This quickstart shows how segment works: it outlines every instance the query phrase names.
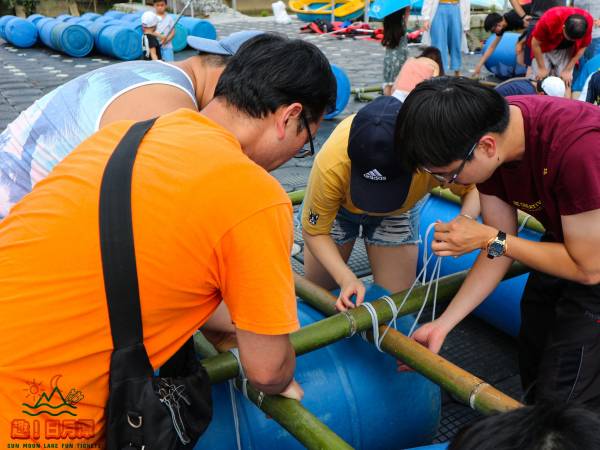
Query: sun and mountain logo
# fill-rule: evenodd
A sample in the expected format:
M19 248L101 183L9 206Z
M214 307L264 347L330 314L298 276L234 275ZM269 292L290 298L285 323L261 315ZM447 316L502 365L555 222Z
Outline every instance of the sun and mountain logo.
M47 414L51 416L56 416L65 415L76 416L77 403L81 401L84 397L83 393L77 389L71 388L65 397L58 385L58 381L62 375L56 375L51 378L50 385L51 390L49 394L45 390L43 384L34 380L28 384L26 399L30 399L22 404L23 408L22 412L30 416L38 416L42 414Z

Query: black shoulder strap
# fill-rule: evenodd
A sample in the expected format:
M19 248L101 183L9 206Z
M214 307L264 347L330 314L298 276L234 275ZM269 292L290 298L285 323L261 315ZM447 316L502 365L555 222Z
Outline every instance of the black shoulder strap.
M108 162L103 175L100 192L99 209L100 240L105 288L108 306L114 350L143 342L143 333L132 223L131 204L131 188L132 172L139 145L147 132L154 124L157 118L134 124L120 141Z

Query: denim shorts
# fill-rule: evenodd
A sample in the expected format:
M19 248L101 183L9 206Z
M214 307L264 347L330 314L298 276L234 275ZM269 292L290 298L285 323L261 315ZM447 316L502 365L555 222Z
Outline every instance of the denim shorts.
M407 212L394 216L373 216L366 214L354 214L344 208L340 208L333 224L330 234L335 243L340 246L362 237L367 245L384 246L392 247L411 244L417 244L421 242L419 230L420 218L420 211L429 197L429 194L420 200ZM301 207L297 217L301 219L302 209Z

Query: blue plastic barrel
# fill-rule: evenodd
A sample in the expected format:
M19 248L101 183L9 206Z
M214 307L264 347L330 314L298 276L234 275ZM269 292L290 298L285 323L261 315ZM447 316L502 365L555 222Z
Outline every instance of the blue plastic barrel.
M187 29L178 23L175 27L175 35L172 41L173 48L174 52L179 52L183 50L187 47L187 38L188 34Z
M4 29L4 32L8 41L16 47L24 48L28 48L32 46L37 42L38 34L36 26L31 22L25 19L19 18L14 18L7 23Z
M331 64L332 71L336 79L337 87L336 103L335 110L329 113L324 116L325 119L331 119L339 114L344 110L347 105L350 98L351 92L351 86L350 81L347 75L343 69L337 65Z
M115 20L112 17L108 16L101 16L94 20L95 23L101 23L106 22L111 20Z
M99 45L100 33L101 35L102 30L110 26L112 26L106 21L101 21L98 19L91 24L87 28L93 36L95 46L98 47ZM141 47L141 42L140 45Z
M141 20L140 18L141 16L135 13L128 13L121 17L120 20L127 21L127 22Z
M83 26L76 24L63 23L56 24L52 29L50 37L54 48L68 55L75 57L83 57L87 55L92 51L94 44L94 40L92 34Z
M44 16L40 14L33 14L26 18L29 21L35 25L37 22L38 21L45 17L46 16Z
M474 311L475 315L508 334L515 337L518 333L520 325L520 301L528 276L525 274L502 282L484 302ZM448 222L457 216L460 212L460 206L444 199L432 196L423 207L421 214L420 228L421 236L424 241L427 226L437 220ZM441 267L441 276L447 275L471 268L479 252L479 250L457 258L448 257L443 259ZM540 241L541 234L525 228L519 233L519 237L535 241ZM418 271L420 271L422 266L423 245L420 245ZM434 232L430 232L427 248L430 250ZM427 267L430 274L433 268L435 256Z
M306 393L301 404L355 449L389 449L411 447L431 442L436 432L440 416L440 388L416 372L397 373L396 359L376 350L373 345L364 341L357 335L301 356L297 360L295 377ZM305 448L279 425L236 391L233 400L237 407L242 449L279 449L294 450ZM227 382L213 386L213 419L205 433L198 442L194 449L229 450L237 448L230 391ZM298 302L298 314L301 325L305 326L323 319L322 315L303 303ZM411 315L399 319L399 328L407 332L414 319ZM368 290L367 299L377 298L388 293L377 287Z
M69 14L64 14L57 16L55 19L60 22L65 22L71 18L74 17Z
M71 24L76 24L82 21L83 19L80 17L72 17L63 22Z
M87 29L89 29L89 28L94 22L90 20L80 20L78 24L83 27Z
M125 13L120 11L112 10L105 12L104 16L107 17L114 19L119 19L125 15Z
M485 63L485 67L499 78L503 79L524 76L526 72L526 67L521 65L517 64L516 53L515 47L521 34L512 32L505 32L495 50ZM484 53L497 36L493 33L486 41L482 51Z
M95 13L90 12L83 14L81 17L82 20L90 21L94 21L103 16L100 16L102 15Z
M7 15L5 16L0 17L0 38L4 40L7 40L5 33L4 35L4 30L7 23L11 20L17 17L13 15Z
M43 44L50 48L56 50L60 49L55 48L51 38L51 32L55 26L61 23L55 19L45 18L47 19L41 19L36 25L39 33L39 37Z
M196 36L209 39L216 39L217 35L215 27L209 21L190 17L182 17L179 22L182 26L186 28L189 36Z
M443 443L436 444L426 445L428 446L415 447L411 449L405 449L408 450L446 450L450 444L447 442Z
M117 25L110 25L102 30L99 35L98 42L98 50L104 54L125 61L138 59L141 57L142 51L139 34L134 29Z

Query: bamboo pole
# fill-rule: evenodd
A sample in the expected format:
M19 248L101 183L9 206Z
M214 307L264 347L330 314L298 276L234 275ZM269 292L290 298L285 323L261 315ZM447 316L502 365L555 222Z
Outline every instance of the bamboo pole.
M545 230L544 226L536 219L520 210L518 210L518 222L520 226L525 222L526 222L525 228L544 234ZM431 190L431 194L446 200L461 205L461 198L448 189L437 187ZM305 194L305 190L299 190L288 193L288 195L293 205L296 205L302 203Z
M449 392L461 401L482 413L487 415L500 412L505 412L522 406L523 405L475 376L436 354L394 329L390 327L381 343L381 349L400 360ZM335 298L326 290L300 276L295 276L296 294L327 317L337 313L335 306ZM387 326L379 326L380 335L386 332ZM366 335L373 343L373 334L370 330Z
M544 226L536 219L520 210L518 210L518 222L520 226L525 222L526 222L525 228L544 234L545 230ZM461 198L448 189L444 189L440 187L435 187L437 188L432 189L431 194L457 204L461 204Z
M289 192L288 195L293 205L297 205L302 203L305 194L305 190L296 190L298 191Z
M343 338L351 336L357 332L372 329L371 315L363 308L355 308L343 314L338 314L307 326L291 334L290 339L297 356L326 346ZM202 363L207 371L212 383L216 383L238 376L238 368L237 361L231 353L224 353L217 356L203 360ZM438 298L442 301L446 300L455 295L466 277L468 270L439 278L438 289ZM412 293L405 303L402 310L405 313L414 312L420 307L424 299L426 288L418 286ZM387 302L381 298L370 303L377 313L380 324L388 322L392 317L392 312ZM517 276L527 272L526 266L514 262L504 279ZM391 295L391 297L398 306L404 300L405 292Z
M310 412L298 401L280 396L270 396L260 392L249 384L246 384L246 390L249 400L271 417L308 449L322 449L347 450L352 448ZM219 355L217 349L198 331L194 336L194 341L196 352L200 351L202 355ZM237 388L241 391L240 380L236 378L235 383Z
M292 434L296 439L308 449L339 450L350 450L353 448L337 435L310 412L298 401L280 396L276 396L264 395L247 383L247 391L249 400L279 423L282 427ZM236 386L241 390L240 381L236 379Z
M351 94L373 93L380 93L384 92L381 85L370 85L372 86L359 87L355 87L351 88Z

